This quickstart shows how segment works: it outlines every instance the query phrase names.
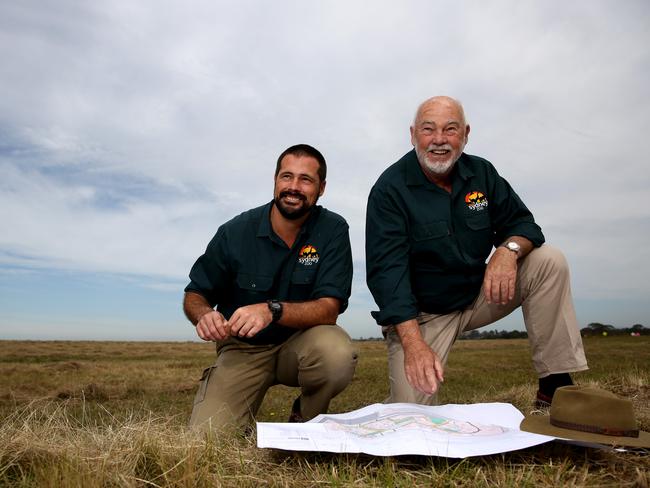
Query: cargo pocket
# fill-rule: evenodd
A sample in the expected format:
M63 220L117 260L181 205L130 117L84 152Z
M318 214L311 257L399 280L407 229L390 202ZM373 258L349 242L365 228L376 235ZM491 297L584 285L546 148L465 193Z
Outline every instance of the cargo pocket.
M201 379L199 381L200 384L194 399L194 405L201 403L205 398L206 393L208 386L209 380L213 369L214 369L218 366L212 366L207 368L203 371Z

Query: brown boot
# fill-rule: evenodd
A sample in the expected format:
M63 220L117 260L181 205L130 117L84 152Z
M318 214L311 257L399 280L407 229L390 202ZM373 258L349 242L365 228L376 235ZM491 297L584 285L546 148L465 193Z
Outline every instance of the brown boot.
M536 399L534 405L536 409L541 409L550 408L552 400L552 398L538 390L536 395Z

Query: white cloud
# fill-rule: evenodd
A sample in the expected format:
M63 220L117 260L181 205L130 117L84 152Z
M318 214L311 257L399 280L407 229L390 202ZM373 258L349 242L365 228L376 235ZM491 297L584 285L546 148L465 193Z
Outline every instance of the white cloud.
M650 8L646 2L629 2L624 10L607 1L560 3L554 2L374 2L372 6L346 2L315 4L300 2L115 2L100 4L7 2L0 7L0 55L4 61L0 82L0 217L4 229L0 239L0 263L159 277L163 288L170 285L164 279L183 278L221 222L270 198L275 158L283 148L297 142L313 143L323 151L329 163L329 184L322 203L345 216L350 224L357 278L363 276L365 197L380 172L409 149L408 127L417 104L430 95L447 93L463 99L472 129L467 151L490 158L530 206L552 242L561 245L573 261L577 296L648 296L648 254L643 243L650 239L645 194L650 181L643 136L650 127L650 105L645 86L650 66L647 28ZM355 304L369 302L361 281L355 289Z

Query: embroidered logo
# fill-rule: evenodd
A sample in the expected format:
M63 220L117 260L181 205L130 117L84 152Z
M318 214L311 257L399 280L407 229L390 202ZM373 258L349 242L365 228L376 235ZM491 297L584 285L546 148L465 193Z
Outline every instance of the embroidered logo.
M310 266L319 262L319 257L317 249L313 245L307 244L300 249L298 256L298 262L305 266Z
M480 191L473 191L468 193L465 197L465 201L469 209L475 211L480 211L487 207L488 205L487 197Z

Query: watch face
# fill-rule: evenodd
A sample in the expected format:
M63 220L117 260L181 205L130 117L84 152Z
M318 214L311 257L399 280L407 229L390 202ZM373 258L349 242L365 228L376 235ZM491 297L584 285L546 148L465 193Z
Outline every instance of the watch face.
M268 302L268 306L272 314L272 317L274 321L279 320L282 314L282 305L279 301L275 300L271 300Z
M520 245L514 242L508 242L506 246L511 250L514 251L519 251L520 249Z

